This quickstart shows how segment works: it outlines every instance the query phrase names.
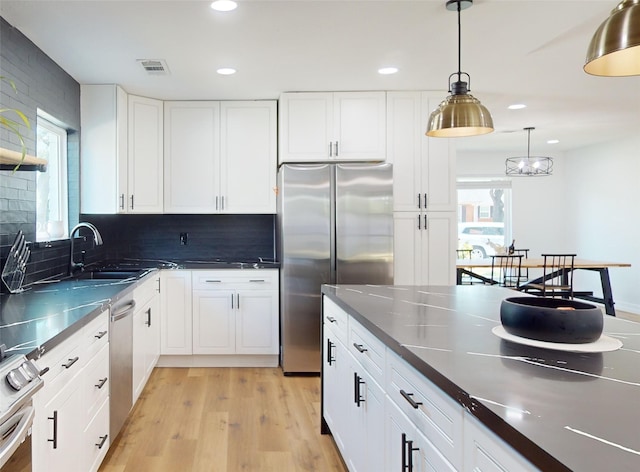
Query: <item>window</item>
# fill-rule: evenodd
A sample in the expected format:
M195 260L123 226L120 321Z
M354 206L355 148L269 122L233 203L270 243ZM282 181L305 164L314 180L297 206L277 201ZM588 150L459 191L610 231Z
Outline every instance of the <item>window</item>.
M457 186L458 210L458 249L472 249L472 257L483 258L493 255L502 248L510 245L511 223L511 182L504 180L480 180L476 181L458 181Z
M67 134L66 130L55 124L39 110L36 129L37 148L37 156L48 161L46 172L38 172L36 182L36 241L47 241L67 238L69 225L68 220L67 162Z

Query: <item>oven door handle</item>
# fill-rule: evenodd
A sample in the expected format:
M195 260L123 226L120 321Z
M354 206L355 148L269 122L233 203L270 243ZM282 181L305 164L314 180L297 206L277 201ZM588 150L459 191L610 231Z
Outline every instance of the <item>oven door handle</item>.
M32 405L22 408L4 423L0 426L0 430L3 436L9 434L4 443L0 449L0 467L2 467L11 457L23 441L28 435L34 419L35 411Z

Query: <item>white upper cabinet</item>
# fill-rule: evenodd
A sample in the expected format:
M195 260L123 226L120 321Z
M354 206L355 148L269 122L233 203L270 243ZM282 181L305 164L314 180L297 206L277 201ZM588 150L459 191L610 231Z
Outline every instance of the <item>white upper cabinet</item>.
M164 204L166 213L208 213L216 211L216 205L220 205L219 189L216 183L219 179L220 157L219 143L220 115L220 102L200 101L185 101L183 102L165 102L165 143L164 160L165 178Z
M455 211L457 206L455 182L455 145L452 139L444 138L427 138L425 134L428 117L441 100L426 92L389 92L387 96L388 118L387 126L388 132L388 143L387 152L388 160L394 163L394 211Z
M163 101L130 95L128 102L129 113L128 118L128 179L127 183L129 194L126 204L128 213L163 213Z
M276 213L276 193L277 113L275 101L233 101L225 102L199 101L191 102L165 102L165 173L164 212L172 213Z
M333 160L341 160L384 161L386 157L386 92L344 92L328 93L324 92L298 93L283 93L280 98L279 146L279 162L313 162Z
M108 214L121 213L162 213L162 166L163 144L162 139L163 101L130 95L118 86L112 85L81 85L81 212L86 213Z
M127 196L127 104L128 100L126 92L117 85L81 85L81 213L111 214L126 212L125 200Z

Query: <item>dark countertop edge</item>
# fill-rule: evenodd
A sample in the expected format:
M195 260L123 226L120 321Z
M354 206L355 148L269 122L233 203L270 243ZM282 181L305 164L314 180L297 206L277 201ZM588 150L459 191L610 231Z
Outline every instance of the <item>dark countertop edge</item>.
M104 303L100 306L93 309L80 319L75 322L25 355L27 359L36 360L62 343L96 318L106 309L110 308L116 302L131 292L142 282L151 277L158 272L155 268L138 280L128 285L114 295L108 303Z
M432 367L409 350L402 346L392 337L373 323L365 316L343 301L333 293L334 287L322 285L321 292L354 318L389 348L430 381L505 442L536 467L544 471L573 472L570 468L563 464L527 437L507 423L479 401L470 398L469 394L452 382L448 378Z

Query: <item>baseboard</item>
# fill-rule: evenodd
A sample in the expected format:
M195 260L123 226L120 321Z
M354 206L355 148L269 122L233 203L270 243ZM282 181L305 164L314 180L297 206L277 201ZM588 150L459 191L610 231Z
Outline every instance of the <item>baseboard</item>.
M279 367L278 355L161 355L155 367L257 367Z

